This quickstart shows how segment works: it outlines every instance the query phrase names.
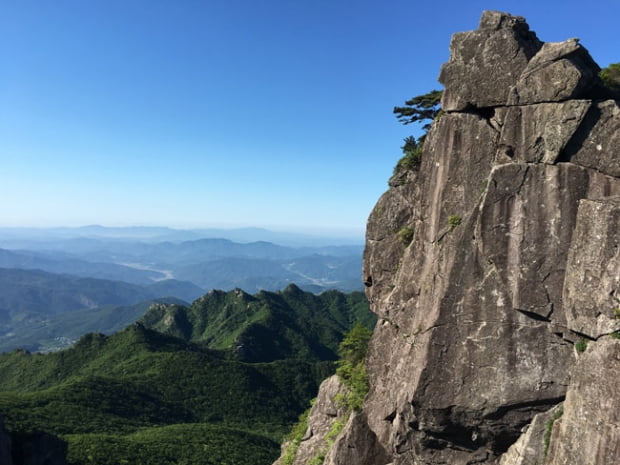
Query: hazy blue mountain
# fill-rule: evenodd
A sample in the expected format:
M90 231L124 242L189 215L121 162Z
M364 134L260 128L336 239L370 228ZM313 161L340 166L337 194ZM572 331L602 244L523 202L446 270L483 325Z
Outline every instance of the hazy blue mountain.
M107 304L118 305L132 304L155 297L149 288L119 281L113 281L56 274L35 270L5 269L0 267L0 308L9 309L12 313L19 312L25 312L51 314L63 311L91 308Z
M21 314L11 320L8 311L4 314L6 318L2 320L0 309L0 352L7 352L15 349L22 348L33 352L38 351L46 352L53 351L69 347L84 334L92 332L111 334L138 320L154 304L165 304L188 305L185 301L169 297L150 300L131 305L106 305L99 307L74 311L61 312L50 315L37 313Z
M363 234L343 236L335 236L276 231L254 227L228 229L222 228L176 229L164 227L106 227L98 225L89 225L84 227L35 228L0 228L0 247L15 248L30 248L21 246L5 245L9 243L14 244L20 241L45 242L51 240L85 238L127 240L149 242L162 242L167 241L178 242L195 240L205 238L222 238L237 242L249 242L262 241L295 247L317 247L339 245L361 245L363 241Z
M10 268L40 270L60 274L71 274L77 276L123 281L135 284L149 284L166 277L163 272L134 268L113 263L93 262L81 260L62 252L50 253L31 251L16 251L0 249L0 268Z
M262 289L273 290L281 289L294 282L305 289L319 292L328 289L338 289L348 291L362 289L360 272L363 247L354 245L315 247L287 247L264 241L242 243L220 238L201 239L181 242L152 242L104 237L75 237L26 242L37 250L0 250L0 266L27 269L38 269L59 273L68 273L81 276L124 281L136 284L147 284L163 278L173 278L184 281L189 281L204 289L218 289L229 290L237 287L253 292ZM186 295L172 294L186 299Z
M137 319L149 307L139 303L158 298L164 298L173 302L191 302L205 292L191 283L174 280L165 280L143 286L124 282L55 274L37 270L8 269L0 268L0 350L9 350L13 348L26 346L35 350L52 345L60 347L88 331L112 332ZM56 338L64 338L60 341L53 342ZM135 303L143 306L134 307Z
M261 290L275 290L282 289L293 282L306 290L317 290L338 289L346 292L362 289L361 276L361 256L347 257L320 256L316 255L311 257L302 257L285 260L253 259L231 257L208 261L197 264L186 265L176 270L176 275L179 279L192 282L205 289L213 289L230 290L236 288L240 288L250 292L255 292Z

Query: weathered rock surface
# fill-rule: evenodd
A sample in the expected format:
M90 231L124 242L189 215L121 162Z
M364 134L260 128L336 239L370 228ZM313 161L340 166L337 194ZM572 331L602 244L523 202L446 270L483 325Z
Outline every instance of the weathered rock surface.
M598 73L600 69L590 56L586 49L579 44L577 39L570 39L564 42L556 43L545 43L540 50L529 62L516 84L512 89L508 101L508 105L522 105L546 102L560 102L568 99L587 98L596 90L599 85Z
M454 34L452 38L450 60L442 67L439 79L445 88L442 100L442 108L446 111L458 111L472 107L481 108L505 105L511 88L528 64L529 60L538 52L542 44L531 30L523 18L490 11L483 14L478 30Z
M547 448L545 444L545 440L549 427L553 425L555 417L562 415L563 409L563 405L560 404L545 412L539 414L534 417L530 425L524 428L524 432L517 441L510 447L506 453L502 455L498 465L530 465L543 464L545 459Z
M523 106L513 106L508 108L503 121L500 142L500 153L507 157L506 161L512 160L517 162L554 164L583 120L591 105L590 100L571 100L561 103L551 103Z
M442 67L440 81L446 86L441 106L447 111L432 126L426 138L419 171L392 183L369 217L363 274L371 307L379 317L370 345L367 363L370 389L362 411L350 419L324 462L333 465L464 465L468 464L541 465L544 455L539 436L555 407L565 400L566 412L552 438L554 448L546 464L620 464L616 414L620 397L617 368L620 342L605 335L617 329L614 301L620 298L620 260L619 256L620 188L620 112L616 101L599 101L598 67L577 40L542 45L522 18L496 12L484 12L477 31L456 34L451 41L451 60ZM584 355L578 357L573 344L584 337L593 339ZM411 244L402 243L397 232L406 227L414 231ZM599 409L583 426L590 431L579 437L578 419ZM575 452L585 440L590 442L588 456ZM589 401L576 395L582 387L589 395ZM589 441L598 433L604 438Z
M368 427L368 423L364 413L353 413L347 424L343 434L337 438L333 446L329 451L324 461L324 465L347 464L356 464L358 457L362 456L371 463L387 463L389 460L389 456L378 441L374 432Z
M319 394L316 399L308 417L308 427L306 433L302 439L294 459L291 465L301 465L305 464L322 451L326 450L327 442L326 437L332 428L335 422L341 420L346 410L335 401L338 395L342 395L346 393L346 388L339 380L338 376L334 375L322 382L320 387ZM282 457L275 462L274 465L280 465L283 463L284 452ZM287 442L282 445L283 452L290 446Z
M572 141L567 147L565 159L573 163L602 172L615 177L620 177L620 156L618 156L618 147L620 147L620 107L618 101L607 100L592 106L583 123L573 137Z
M554 423L545 465L585 465L620 464L620 340L609 337L605 337L598 341L590 343L572 370L571 384L567 392L563 416Z
M564 297L568 327L573 331L591 338L596 338L620 330L620 197L615 196L598 200L581 200L572 245L569 254L564 285Z

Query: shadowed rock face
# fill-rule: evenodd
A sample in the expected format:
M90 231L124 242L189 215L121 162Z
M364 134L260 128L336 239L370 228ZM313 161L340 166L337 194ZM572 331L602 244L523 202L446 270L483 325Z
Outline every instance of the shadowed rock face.
M501 463L507 465L543 463L541 439L537 437L552 409L586 380L570 367L587 365L572 345L580 339L606 337L605 348L596 352L599 369L590 372L605 386L608 373L604 367L606 357L617 357L620 341L604 335L620 328L612 306L620 307L620 262L618 244L620 201L609 196L620 195L620 113L617 102L596 100L601 94L598 67L575 38L558 44L542 44L522 18L496 12L484 12L477 31L456 34L451 41L451 60L442 67L440 78L445 87L442 105L445 112L433 125L426 138L421 167L384 193L369 217L363 273L371 306L379 318L369 349L368 364L370 390L361 413L349 422L327 458L325 464L394 465ZM547 463L620 463L618 424L605 430L604 451L597 462L570 458L580 442L575 419L590 407L568 397L557 437L576 442L571 448L553 447ZM620 400L616 384L600 389L610 398L605 407L618 411ZM413 229L413 241L406 247L396 234L403 226ZM605 414L590 420L588 426L617 419ZM527 437L519 438L539 413Z
M2 417L0 417L0 465L66 465L67 446L66 442L50 434L34 432L34 433L11 435L4 430L4 422Z
M10 437L4 429L4 422L2 417L0 417L0 464L12 465L11 452L11 448L12 442Z

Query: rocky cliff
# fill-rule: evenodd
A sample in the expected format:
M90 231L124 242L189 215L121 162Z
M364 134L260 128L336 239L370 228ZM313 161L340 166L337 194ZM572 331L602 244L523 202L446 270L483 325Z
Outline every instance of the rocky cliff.
M486 11L476 31L454 34L451 43L451 58L441 69L443 115L434 122L425 140L421 165L394 184L380 199L369 217L363 270L367 295L378 318L367 361L370 389L361 412L353 414L325 458L325 464L341 465L468 464L620 464L620 371L620 234L620 109L617 101L609 100L598 77L599 67L575 38L559 43L542 43L521 17ZM397 232L406 227L413 231L413 241L404 245Z

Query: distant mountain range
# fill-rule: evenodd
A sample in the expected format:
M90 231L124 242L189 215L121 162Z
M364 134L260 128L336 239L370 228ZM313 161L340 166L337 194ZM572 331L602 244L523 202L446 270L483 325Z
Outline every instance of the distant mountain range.
M262 241L243 243L221 238L206 238L182 241L156 241L175 234L186 235L190 233L160 228L105 228L94 226L83 228L62 228L51 230L10 229L0 228L0 351L23 347L33 350L49 350L64 347L83 333L67 331L64 322L82 318L82 322L69 327L106 332L117 330L118 326L105 327L97 324L103 315L120 313L115 308L129 308L142 302L163 299L167 302L190 302L211 290L241 289L249 293L281 290L293 283L305 290L319 293L332 289L348 292L361 290L361 245L336 245L293 247ZM137 319L140 315L130 310L131 319L114 316L114 320L125 325Z
M0 241L42 241L75 238L123 239L133 241L158 242L170 241L175 242L189 241L204 238L222 238L237 242L246 242L265 241L295 247L316 247L334 245L358 245L363 243L363 235L352 234L336 236L321 235L276 231L254 227L227 229L222 228L176 229L165 227L107 227L99 225L89 225L80 227L33 228L13 227L0 227Z
M363 249L361 245L346 245L291 247L263 241L243 243L220 238L208 238L177 242L169 241L161 242L104 236L88 238L80 228L70 237L65 229L59 237L33 237L27 234L17 239L17 231L10 230L12 235L7 236L6 229L0 229L0 268L36 269L53 273L63 273L78 276L119 281L143 285L168 279L174 279L191 282L205 291L216 288L226 290L241 288L249 292L281 289L292 283L315 292L328 289L337 289L348 291L361 290L361 258Z

